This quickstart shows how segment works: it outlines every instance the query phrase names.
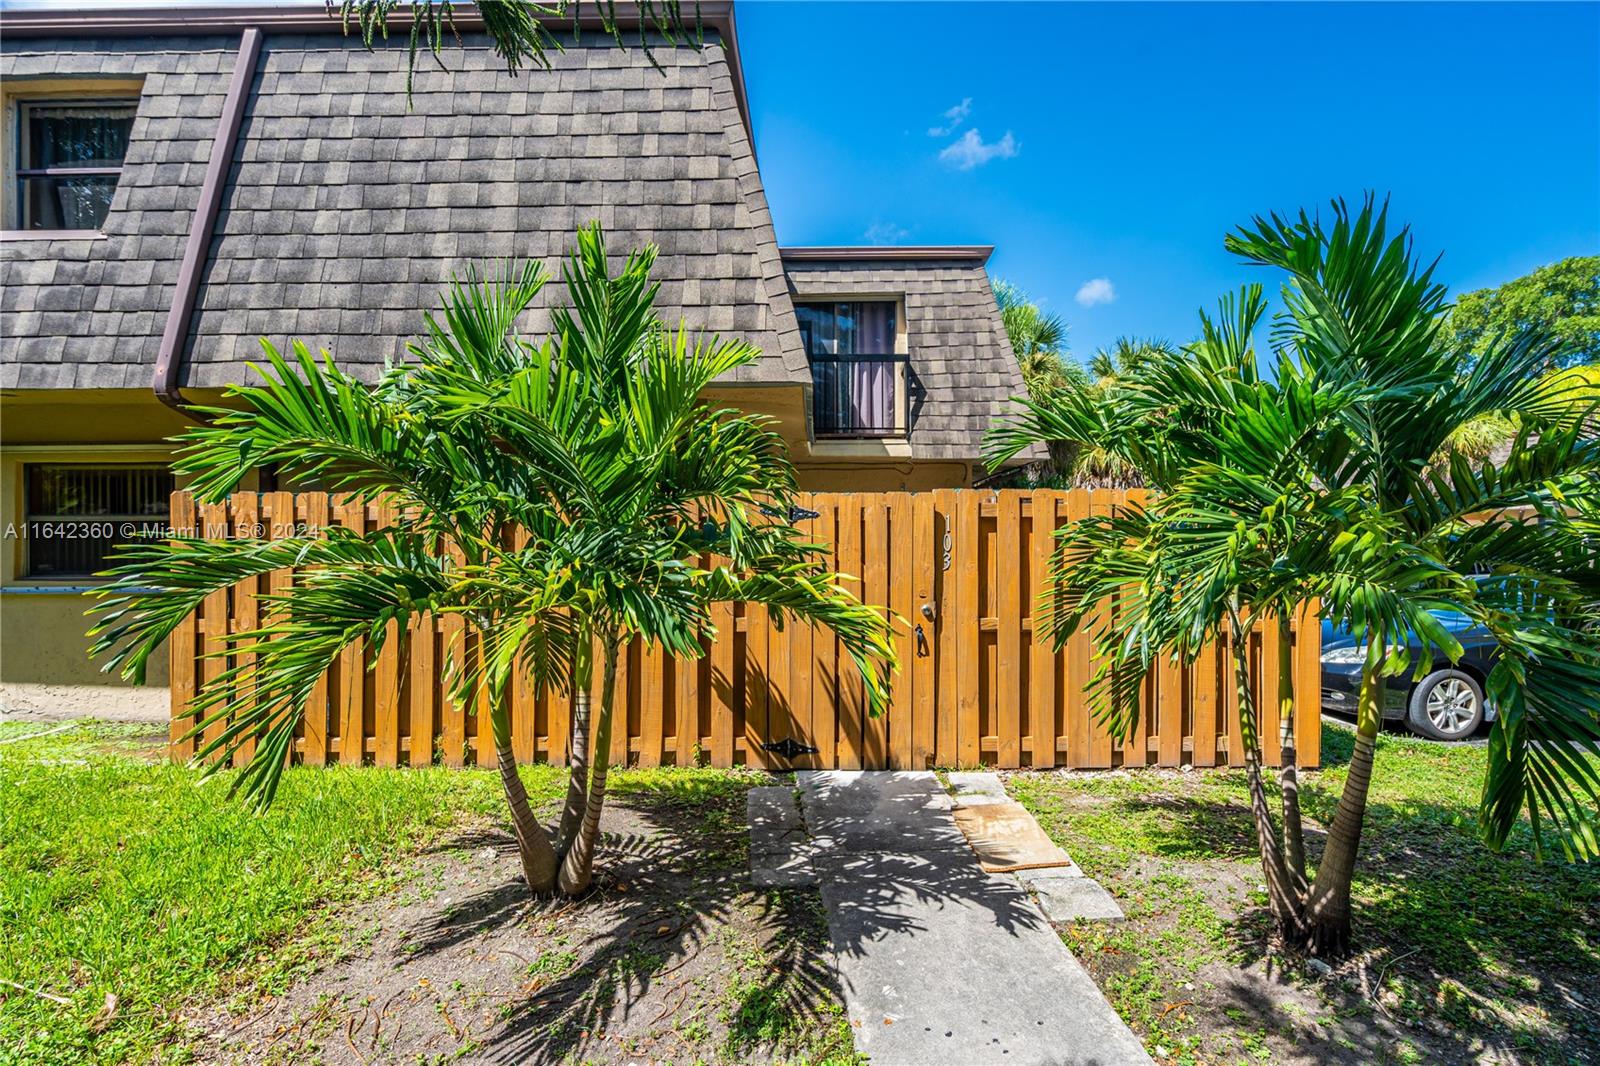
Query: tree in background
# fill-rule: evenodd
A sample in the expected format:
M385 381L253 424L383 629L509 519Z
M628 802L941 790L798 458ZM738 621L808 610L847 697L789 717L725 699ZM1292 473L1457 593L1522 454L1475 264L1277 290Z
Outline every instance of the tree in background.
M1449 319L1458 344L1474 359L1499 336L1537 329L1561 342L1548 369L1600 363L1600 256L1571 257L1539 268L1529 274L1499 286L1469 292L1460 297Z
M528 887L578 894L588 886L607 786L617 662L634 638L682 659L700 657L707 642L733 637L712 627L712 603L743 602L768 611L774 625L795 622L831 628L861 671L873 714L884 706L895 656L887 615L858 601L785 518L796 479L784 445L764 418L706 404L702 390L759 355L746 341L695 337L656 318L653 246L631 254L613 276L599 226L585 227L562 275L570 305L551 310L552 335L538 344L519 335L517 323L546 283L533 263L488 283L470 273L446 292L442 321L429 314L414 360L370 388L297 343L290 361L265 344L270 365L263 384L230 386L230 407L204 408L211 421L184 434L175 469L206 504L224 502L251 470L267 463L367 501L383 496L395 505L396 523L363 535L335 528L279 540L186 538L129 548L103 591L94 652L137 683L162 642L207 596L276 570L299 570L288 592L261 597L262 626L228 637L235 664L208 678L192 705L200 761L231 759L253 740L254 757L232 776L232 790L264 805L272 800L314 687L345 649L365 640L369 670L389 639L405 645L415 616L456 617L475 640L448 648L444 681L458 709L484 707L501 777ZM571 692L572 775L560 825L548 835L531 810L512 748L512 679L523 670L541 687ZM590 693L598 675L601 699L592 716Z
M1007 281L996 279L993 284L993 292L1010 345L1016 357L1030 395L1043 396L1069 385L1087 381L1082 368L1071 358L1066 344L1067 326L1060 316L1047 314L1019 287Z
M995 298L1030 401L1046 402L1069 393L1096 401L1113 384L1119 367L1124 373L1147 348L1160 346L1162 342L1119 339L1112 350L1101 349L1091 365L1092 375L1070 355L1065 343L1067 324L1058 316L1044 314L1019 286L999 279L994 284ZM1020 483L1061 487L1138 487L1141 483L1138 471L1110 451L1088 441L1063 438L1045 441L1049 459L1017 475Z
M1104 388L1114 379L1135 373L1155 358L1169 357L1177 353L1177 349L1164 339L1123 336L1116 339L1111 346L1101 348L1090 358L1090 369L1099 387Z
M1450 314L1449 325L1462 358L1470 364L1501 338L1533 331L1549 336L1558 342L1547 364L1536 369L1549 378L1565 373L1568 381L1600 383L1600 256L1570 258L1547 265L1497 288L1476 290L1462 296ZM1492 412L1456 428L1436 459L1443 465L1455 454L1474 461L1506 452L1521 426L1515 418Z
M995 465L1033 441L1068 438L1096 442L1137 467L1156 492L1148 502L1064 526L1051 572L1058 588L1046 620L1058 647L1078 628L1088 628L1106 663L1094 679L1097 713L1115 735L1129 736L1138 711L1140 685L1157 661L1171 655L1190 661L1220 635L1230 638L1251 802L1272 915L1286 941L1316 955L1343 955L1351 937L1350 903L1381 719L1385 678L1425 673L1437 654L1454 662L1463 649L1438 612L1456 613L1494 636L1500 657L1485 686L1497 708L1479 814L1483 838L1494 847L1507 844L1525 811L1535 850L1554 839L1570 858L1600 857L1600 442L1584 424L1600 407L1600 391L1573 374L1540 375L1561 343L1535 329L1493 339L1470 364L1451 343L1443 288L1416 262L1408 232L1388 233L1386 212L1369 199L1358 213L1336 202L1330 226L1313 217L1259 219L1226 238L1230 252L1285 274L1282 311L1273 323L1272 375L1261 374L1251 337L1266 305L1257 286L1202 323L1202 339L1184 350L1139 361L1102 403L1068 392L995 429L987 452ZM1365 654L1353 757L1320 857L1306 856L1292 774L1282 780L1281 837L1262 789L1247 637L1258 621L1280 625L1310 603L1355 634ZM1458 427L1489 413L1514 418L1520 427L1504 459L1438 461L1441 448ZM1283 669L1279 708L1294 706L1292 670Z

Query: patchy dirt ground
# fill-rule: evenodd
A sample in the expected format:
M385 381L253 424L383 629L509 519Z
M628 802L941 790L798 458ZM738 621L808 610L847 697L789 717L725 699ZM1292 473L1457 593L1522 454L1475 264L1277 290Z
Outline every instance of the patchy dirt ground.
M1251 821L1238 775L1218 772L1017 773L1007 784L1084 868L1117 896L1129 918L1122 924L1081 923L1060 927L1063 937L1159 1063L1195 1065L1254 1062L1309 1066L1397 1063L1490 1064L1600 1064L1600 868L1533 858L1525 838L1498 855L1475 840L1475 803L1482 772L1483 751L1384 737L1355 888L1355 954L1332 968L1277 950L1271 942ZM1323 770L1304 781L1309 855L1315 861L1342 782L1344 740L1327 736Z
M744 787L681 786L664 776L657 787L639 788L608 806L595 891L582 900L530 906L519 879L514 845L508 834L486 826L464 831L418 859L395 891L348 914L345 934L321 952L311 971L271 998L252 996L204 1017L200 1057L226 1063L506 1062L531 1063L852 1062L855 1057L827 960L826 926L815 890L753 891L747 883Z

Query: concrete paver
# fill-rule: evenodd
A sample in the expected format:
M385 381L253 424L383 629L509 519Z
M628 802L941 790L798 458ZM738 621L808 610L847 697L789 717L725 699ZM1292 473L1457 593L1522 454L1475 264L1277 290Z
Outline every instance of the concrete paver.
M1039 906L1052 922L1084 920L1101 920L1120 921L1125 917L1121 907L1107 890L1095 880L1063 868L1019 871L1017 875L1024 888L1032 892Z
M798 774L804 817L813 841L814 862L856 1047L877 1066L986 1066L1142 1066L1152 1061L1016 880L984 874L950 816L951 798L929 772L806 771Z
M957 803L965 806L1010 802L1002 781L996 773L985 771L954 771L945 775Z

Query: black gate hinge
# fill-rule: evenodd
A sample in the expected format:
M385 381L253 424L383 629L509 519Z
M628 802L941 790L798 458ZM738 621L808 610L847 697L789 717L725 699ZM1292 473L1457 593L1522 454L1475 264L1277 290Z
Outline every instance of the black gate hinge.
M765 750L778 755L789 761L801 755L819 754L819 749L805 744L792 737L787 737L780 741L764 743L760 746Z

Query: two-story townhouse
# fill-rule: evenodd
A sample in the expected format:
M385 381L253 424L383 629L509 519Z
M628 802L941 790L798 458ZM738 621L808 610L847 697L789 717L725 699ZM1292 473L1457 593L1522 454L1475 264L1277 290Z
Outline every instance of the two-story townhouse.
M511 74L471 27L443 70L423 63L408 101L406 51L400 42L368 51L316 2L305 8L5 13L0 31L0 91L5 169L0 208L0 510L0 687L14 709L102 700L108 680L85 659L84 594L114 544L165 516L173 484L165 438L187 425L184 401L215 401L226 384L246 380L261 336L329 349L345 369L370 378L398 359L452 272L485 260L538 258L553 266L583 222L600 219L615 251L655 242L664 316L759 344L763 358L720 387L716 399L777 417L808 488L865 491L967 486L978 472L981 435L1021 386L985 272L988 247L779 248L756 164L731 2L701 2L704 46L619 49L605 34L563 35L550 67ZM165 706L159 673L146 691L117 697Z

